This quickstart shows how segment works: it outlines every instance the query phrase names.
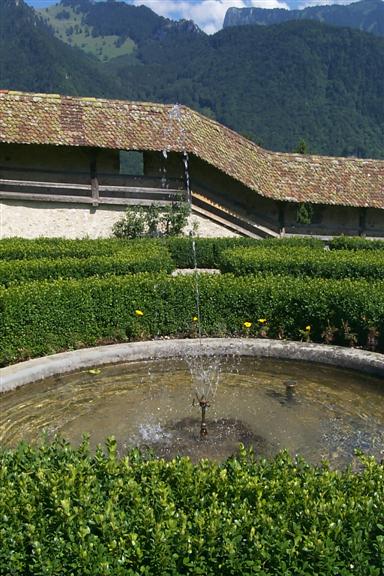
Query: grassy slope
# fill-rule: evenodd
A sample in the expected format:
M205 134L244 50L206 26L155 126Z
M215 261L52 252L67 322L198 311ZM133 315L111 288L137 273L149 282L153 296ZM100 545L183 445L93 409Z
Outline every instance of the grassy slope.
M37 11L53 30L56 37L68 44L79 48L90 54L94 55L104 63L114 58L122 56L132 55L136 49L136 45L134 41L129 38L122 40L119 36L115 35L95 36L93 32L93 27L88 25L84 21L83 14L77 12L70 6L53 5L47 8L43 9ZM61 14L65 14L65 17L60 17Z
M22 2L17 3L13 0L1 0L0 9L0 88L32 91L39 92L57 92L65 94L102 96L109 92L119 95L119 87L116 80L102 64L95 58L84 53L76 48L72 48L53 36L49 28L36 14L33 9Z

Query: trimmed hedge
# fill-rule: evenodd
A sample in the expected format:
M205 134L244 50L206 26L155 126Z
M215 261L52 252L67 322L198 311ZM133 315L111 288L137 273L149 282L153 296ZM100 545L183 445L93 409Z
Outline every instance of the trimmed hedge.
M124 341L169 335L174 336L196 335L196 324L191 320L196 313L195 278L190 276L173 277L160 274L139 274L123 277L89 278L82 280L64 280L36 282L0 289L0 336L1 364L102 342ZM384 351L384 282L359 280L333 280L266 276L242 277L201 275L199 283L202 325L203 334L212 336L239 335L267 335L272 338L311 339L317 342L352 343L365 347L371 330L379 333L376 349ZM138 308L145 314L141 318L134 315ZM243 322L252 322L252 326L245 330ZM268 320L260 329L258 319ZM309 324L311 333L303 332Z
M280 249L274 250L259 248L249 248L245 247L222 251L220 268L222 272L230 272L239 275L261 273L269 273L285 275L307 276L329 278L363 278L384 279L384 251L369 252L336 251L314 250L310 248L298 248L294 250Z
M194 263L191 237L171 237L170 238L129 240L113 239L81 239L75 240L59 238L42 238L34 239L10 238L0 240L0 260L34 260L42 258L56 259L61 258L88 258L92 256L110 256L129 252L139 246L144 249L148 246L167 246L177 267L184 268L194 268ZM204 268L218 268L222 251L233 247L258 247L280 249L292 247L303 247L322 248L323 244L321 240L310 238L267 239L262 241L249 238L195 238L198 266Z
M151 244L143 246L134 245L131 249L120 252L112 256L94 256L79 258L64 257L56 259L41 258L34 260L16 260L0 262L0 282L3 286L36 280L64 278L83 278L91 276L103 276L111 274L118 275L141 272L156 272L163 271L170 272L174 269L174 265L166 246Z
M348 469L340 472L330 470L327 466L313 467L282 453L272 461L256 460L242 448L237 457L220 464L203 460L195 466L185 457L168 462L147 457L135 451L123 457L118 457L115 440L109 439L106 453L99 449L93 456L85 443L77 449L59 441L36 448L25 445L1 452L0 515L1 550L0 555L0 573L15 576L54 576L120 576L159 575L252 576L284 575L289 576L337 575L382 576L384 563L384 468L372 459L364 458L362 471L355 473Z
M194 266L191 245L191 239L187 237L177 237L176 238L125 240L112 238L91 240L86 239L42 238L35 239L9 238L0 240L0 260L10 260L71 257L76 258L87 258L91 256L106 256L130 249L135 245L139 245L165 243L169 248L176 265L181 268ZM322 240L315 238L292 238L257 240L248 238L195 238L198 266L211 268L218 267L222 251L230 248L241 247L254 247L279 249L290 248L305 248L322 249L325 244ZM384 250L384 240L370 240L360 237L349 237L341 236L333 238L329 243L330 250Z
M329 243L330 250L384 250L384 241L379 239L375 240L372 240L361 237L355 237L342 236L338 237L334 237Z
M67 257L80 258L87 258L93 256L107 256L120 251L134 244L129 242L116 239L80 239L46 238L28 239L20 238L7 238L0 240L0 260L12 260L29 259L34 260L40 258L50 258L54 259Z
M272 249L277 251L288 249L304 247L316 249L322 249L324 245L321 240L312 238L296 238L259 240L248 238L195 238L197 266L201 268L219 268L223 251L232 248ZM170 238L165 240L176 266L180 268L194 268L194 261L192 249L192 242L190 238Z

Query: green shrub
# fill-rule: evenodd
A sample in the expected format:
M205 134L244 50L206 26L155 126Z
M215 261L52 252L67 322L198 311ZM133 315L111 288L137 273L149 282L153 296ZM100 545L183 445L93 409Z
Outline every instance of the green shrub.
M340 237L335 237L329 242L329 246L331 250L384 250L384 240L372 240L361 237L357 237L339 236Z
M35 260L24 260L0 261L0 284L7 286L18 283L36 280L63 278L83 278L93 276L104 276L109 274L122 275L130 273L146 272L172 271L174 266L167 248L159 245L152 244L143 246L133 245L131 249L118 252L112 256L91 256L87 258L74 258L64 257L57 259L40 258Z
M284 237L280 238L269 238L263 241L263 243L265 246L277 248L278 247L297 248L304 247L316 249L323 249L324 243L321 239L313 237Z
M107 256L125 249L127 242L115 239L98 239L94 240L86 239L42 238L32 239L14 238L0 239L0 260L15 260L24 259L51 258L55 259L64 257L85 258L92 256Z
M312 221L314 213L314 206L310 203L304 202L306 203L300 203L297 209L296 215L296 219L297 223L304 224L308 224L307 225L312 223Z
M155 337L163 335L178 336L194 335L195 325L191 320L196 313L195 280L192 276L171 277L166 275L146 273L122 277L90 278L78 280L43 281L0 289L0 345L2 364L86 345L94 345L98 343ZM334 280L265 276L235 277L231 275L218 276L201 276L199 281L202 327L203 334L213 336L244 335L244 321L252 321L252 327L246 332L251 336L260 335L258 319L267 318L267 325L262 328L271 338L303 339L303 329L310 324L310 338L316 342L329 341L324 335L329 326L338 330L333 340L337 344L367 346L369 331L375 329L379 334L376 349L384 350L384 283L364 280ZM138 309L143 311L143 317L137 318L134 312ZM348 333L355 335L352 341Z
M378 251L367 253L363 251L353 252L347 250L341 251L314 250L310 248L298 248L291 250L281 248L274 250L259 248L250 248L244 247L223 251L221 255L221 262L220 267L223 272L230 272L241 275L259 273L271 273L275 274L332 278L363 278L384 279L384 252Z
M36 448L25 445L1 452L0 517L1 548L0 557L0 574L39 576L43 574L66 576L198 575L212 576L289 575L295 576L340 575L381 576L384 563L384 468L372 459L365 458L360 473L331 471L327 466L313 467L282 453L272 461L256 460L243 449L234 457L221 464L203 460L195 466L186 458L175 459L170 462L150 458L135 450L123 457L117 456L116 443L110 438L105 452L100 449L92 455L85 443L77 449L59 441Z
M148 207L136 206L128 207L125 212L124 216L113 225L113 233L117 238L134 239L142 237L176 236L182 233L183 228L187 225L188 217L190 213L190 205L185 202L172 202L171 204L162 207L152 204Z
M106 239L83 239L43 238L33 239L9 238L0 240L0 260L11 260L47 258L57 259L66 257L79 258L87 258L91 256L107 256L131 249L137 245L144 246L161 243L165 243L169 248L176 265L181 268L194 267L191 238L181 237L169 237L160 239L153 239L145 238L132 240L112 238ZM247 238L195 238L199 266L213 268L219 266L219 256L223 250L238 246L259 246L265 248L282 249L292 247L306 247L322 248L323 244L320 240L309 238L268 239L263 241Z
M112 230L114 236L118 238L135 239L144 236L146 225L146 214L143 207L128 207L125 211L124 216L114 223Z
M248 238L199 238L195 238L197 266L201 268L220 268L221 256L223 251L231 248L242 247L251 247L255 249L273 249L274 251L287 250L294 248L306 247L316 249L322 249L324 245L322 241L314 238L292 238L259 240ZM165 240L176 266L180 268L194 268L194 261L192 249L192 240L189 238L173 238Z
M217 268L220 260L220 255L222 251L229 247L238 246L252 246L261 241L245 238L197 238L193 238L195 246L197 266L200 268ZM195 264L191 238L184 238L179 237L166 239L166 243L177 268L193 268Z

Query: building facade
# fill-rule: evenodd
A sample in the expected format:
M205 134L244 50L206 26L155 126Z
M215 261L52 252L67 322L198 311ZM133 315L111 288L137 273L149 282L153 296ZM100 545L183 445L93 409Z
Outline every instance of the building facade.
M0 188L1 236L24 235L20 229L20 218L30 224L48 220L42 233L50 235L50 214L57 214L51 223L52 235L58 235L57 217L67 223L65 229L69 235L105 235L127 206L157 204L191 199L194 213L234 233L258 237L286 234L311 234L327 236L342 234L384 237L384 161L274 153L261 148L235 132L183 106L177 106L3 91L0 95ZM78 227L71 232L71 222ZM27 236L37 233L31 229Z

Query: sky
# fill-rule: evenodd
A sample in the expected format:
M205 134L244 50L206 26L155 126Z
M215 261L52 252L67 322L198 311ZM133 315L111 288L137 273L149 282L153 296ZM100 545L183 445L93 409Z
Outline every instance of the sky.
M222 28L223 21L226 11L230 7L236 7L240 8L247 7L272 8L298 9L306 6L317 5L340 4L349 4L354 0L125 0L128 4L139 5L146 5L158 14L176 20L182 18L192 20L203 30L207 33L211 34ZM53 4L58 3L59 0L24 0L29 4L37 8L46 7Z

